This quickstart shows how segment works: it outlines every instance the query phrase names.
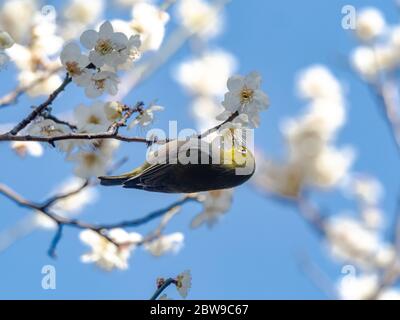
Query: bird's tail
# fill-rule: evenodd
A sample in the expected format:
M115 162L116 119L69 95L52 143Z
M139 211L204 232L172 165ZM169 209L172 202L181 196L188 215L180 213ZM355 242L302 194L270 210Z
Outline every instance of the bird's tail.
M120 175L112 176L102 176L98 177L100 180L100 184L106 186L110 186L121 185L126 181L135 176L141 172L143 168L142 167L138 167L132 171Z
M121 185L131 177L130 173L126 174L125 174L117 176L102 176L98 177L100 180L100 184L106 186L110 186Z

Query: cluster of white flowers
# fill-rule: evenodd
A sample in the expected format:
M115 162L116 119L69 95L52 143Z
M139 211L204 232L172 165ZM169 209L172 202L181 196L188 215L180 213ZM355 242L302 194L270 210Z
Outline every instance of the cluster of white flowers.
M347 275L342 278L339 282L337 286L337 290L340 298L347 300L363 300L368 299L375 298L379 300L400 300L400 291L397 289L389 289L379 290L379 276L374 273L365 273L358 275Z
M230 208L232 204L233 193L233 189L225 189L223 190L218 190L206 192L199 195L199 199L203 206L203 211L196 216L194 218L191 223L191 228L196 228L203 224L206 224L210 227L214 225L218 221L219 217L227 212Z
M154 239L148 240L141 235L135 232L129 233L122 228L110 229L107 234L110 239L120 246L117 246L106 238L89 229L82 231L79 237L83 243L91 247L91 252L85 254L81 257L83 262L88 263L94 263L98 266L108 271L115 269L127 269L129 264L128 261L132 251L140 245L143 245L144 250L157 257L170 253L177 253L182 248L184 240L184 235L179 232L166 235L157 235ZM182 280L182 290L187 290L187 281L184 277Z
M383 225L383 214L379 206L379 202L382 196L383 192L383 188L380 183L380 182L373 178L365 175L360 175L352 178L349 183L349 190L356 198L361 216L366 226L371 229L380 229Z
M391 263L395 257L395 250L392 245L382 240L378 230L369 228L362 219L357 219L347 215L337 215L326 222L325 227L329 249L333 256L340 261L353 264L363 269L380 268L386 267Z
M43 155L43 148L41 144L37 142L33 141L29 142L25 141L15 141L11 143L11 147L13 151L14 150L16 154L22 158L23 158L28 155L35 157L39 157Z
M375 81L381 73L391 71L400 66L400 25L388 25L382 13L376 8L369 7L362 10L357 14L356 34L361 43L351 54L351 62L357 72L367 81Z
M76 106L74 114L74 118L71 122L78 128L75 130L64 124L57 123L52 120L48 119L39 118L31 124L27 129L28 133L35 136L54 137L74 133L97 133L106 132L111 124L118 119L122 114L120 103L112 102L105 103L96 101L90 107L82 105ZM67 160L71 161L76 163L75 174L82 178L87 178L100 175L105 174L112 160L114 153L120 144L117 140L108 139L110 140L94 140L90 141L82 140L66 140L54 142L59 149L67 154Z
M158 257L170 252L175 254L179 252L183 246L184 240L184 235L179 232L166 235L161 235L153 240L144 244L144 249L148 251L154 256Z
M329 251L335 259L342 263L350 265L359 275L349 274L338 280L337 291L340 298L345 299L370 299L374 298L386 300L391 299L399 299L400 291L390 286L382 288L382 270L397 268L398 260L395 245L384 238L383 233L383 214L379 208L379 204L383 190L379 182L371 177L363 175L352 175L344 185L347 192L358 202L358 215L345 214L335 215L325 221L324 226L326 237L326 243Z
M95 100L90 106L81 104L76 107L69 125L56 122L53 120L40 117L31 123L26 130L28 134L35 136L50 138L70 134L87 134L106 133L112 124L121 119L123 112L124 105L116 101L104 102ZM105 174L109 167L113 159L114 154L120 145L120 141L112 139L86 140L82 139L66 139L53 143L59 150L66 153L68 161L73 161L76 165L74 171L77 176L83 178L89 178ZM145 109L139 110L137 116L129 125L130 128L137 126L148 126L153 122L154 116L154 112L162 110L160 106L153 105ZM12 148L22 156L27 152L33 155L37 156L41 155L41 149L37 150L40 145L24 142L24 143L12 143Z
M76 84L85 88L86 95L91 98L95 98L105 93L112 95L116 95L118 91L118 78L116 72L123 66L137 59L140 42L139 36L131 36L129 39L123 32L114 32L113 25L108 21L106 21L100 26L99 31L91 30L84 31L79 39L85 48L90 50L88 56L82 54L78 44L72 42L67 44L62 50L60 58L63 65L68 73Z
M283 132L288 151L287 160L278 162L269 160L260 159L255 181L261 187L281 196L292 198L297 198L304 187L330 188L336 186L342 179L346 177L353 158L353 151L348 148L339 149L334 146L334 141L337 131L345 122L345 104L341 85L328 69L317 64L302 72L298 79L298 88L300 96L308 100L309 104L305 113L300 117L284 122Z
M85 230L80 233L80 240L91 247L91 251L81 257L82 262L87 263L94 263L106 271L110 271L116 268L119 269L124 270L128 268L128 260L130 257L132 252L142 240L142 236L136 232L128 233L122 229L117 228L109 231L108 235L112 240L118 244L118 246L92 230Z
M202 0L181 0L178 3L177 14L179 18L182 25L187 28L190 32L207 39L215 36L221 31L222 27L222 22L223 20L221 16L218 12L218 7L206 1Z
M66 41L73 39L77 37L89 26L94 24L98 21L102 14L105 6L104 0L94 0L88 1L74 0L70 0L62 11L64 20L63 23L61 33L63 37Z
M56 57L63 44L63 40L58 34L58 28L56 24L56 14L50 14L46 15L39 11L38 4L36 0L7 0L0 9L0 28L8 32L15 41L15 45L5 51L8 56L17 67L19 72L18 77L19 84L24 87L30 87L27 92L30 96L47 95L54 91L61 83L61 79L58 75L50 72L59 67L59 63ZM31 87L31 84L36 82L41 79L35 86Z

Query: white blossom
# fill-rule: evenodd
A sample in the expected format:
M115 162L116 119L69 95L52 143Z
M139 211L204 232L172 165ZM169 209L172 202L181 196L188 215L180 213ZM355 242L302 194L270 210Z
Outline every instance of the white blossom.
M358 264L360 267L367 268L374 264L382 262L382 254L387 255L389 251L386 245L381 240L378 234L374 230L370 230L360 222L353 218L343 215L339 216L336 216L328 221L325 226L330 250L334 257L344 261Z
M226 120L227 116L237 111L242 115L241 120L250 127L258 127L259 123L259 112L267 108L269 103L267 95L260 89L261 83L261 77L257 72L253 72L245 76L238 76L240 75L233 76L228 79L227 86L229 91L225 95L222 104L226 110L216 119L221 120Z
M218 8L214 5L202 0L179 0L177 8L177 13L182 25L186 27L190 32L195 33L205 38L210 38L215 36L221 31L222 27L222 17L218 13Z
M46 15L44 15L40 12L36 12L34 18L34 24L31 31L32 37L31 43L29 46L35 56L52 56L59 53L64 41L57 33L57 26L54 13L49 13Z
M382 14L378 9L371 7L361 10L357 15L356 30L356 34L361 40L366 41L372 40L383 33L386 25L385 20Z
M105 174L111 162L111 158L107 155L101 152L80 150L75 153L68 156L67 159L68 160L76 163L74 170L75 175L81 178L87 178L100 176Z
M178 232L166 235L161 235L155 239L150 242L145 243L144 248L148 251L155 256L160 256L170 252L174 253L178 253L183 246L184 236L181 232Z
M89 54L89 59L95 66L99 68L105 65L116 69L120 65L124 64L131 56L131 51L136 50L140 43L139 37L131 36L129 39L124 33L118 32L114 32L112 24L108 21L105 21L100 27L98 32L94 30L88 30L83 33L80 38L82 44L88 49L92 49Z
M149 125L153 122L154 118L154 112L161 111L165 109L161 106L155 105L153 105L148 108L143 110L144 111L139 112L139 115L130 123L128 127L129 129L137 125L139 125L143 127Z
M215 224L219 217L225 213L230 209L232 203L233 191L232 189L225 189L223 190L218 190L206 192L201 194L200 200L203 206L203 211L194 218L191 223L191 227L194 228L198 227L204 223L211 227Z
M106 132L112 122L107 118L106 109L105 104L100 101L96 101L90 106L80 105L75 108L74 113L74 118L79 131L82 132L95 133Z
M348 300L360 300L369 299L373 297L374 293L378 290L379 282L379 277L375 274L363 274L358 276L356 275L347 275L342 278L339 282L337 287L339 295L341 299Z
M119 81L116 74L110 71L101 71L96 73L92 76L88 85L85 89L85 94L90 98L96 98L100 96L105 92L111 95L116 95L118 91L118 85Z
M84 26L86 25L93 24L99 17L103 9L104 5L104 1L102 0L80 1L82 0L70 0L66 7L63 11L64 17L68 20L73 22L78 23Z
M89 1L73 0L69 0L69 2L63 11L62 10L65 23L62 27L61 31L64 39L68 40L77 38L89 25L93 25L100 17L104 9L104 0L93 0Z
M314 65L301 72L298 76L297 85L300 96L309 99L317 99L319 98L327 100L342 100L342 89L340 84L337 80L332 74L325 66L319 65Z
M206 96L211 95L219 96L224 93L226 85L226 79L231 75L235 68L236 63L233 57L229 53L219 50L217 51L212 51L204 53L201 57L189 60L182 63L178 68L176 73L176 78L179 83L192 94Z
M7 31L16 42L21 43L27 40L27 34L28 36L33 23L33 19L35 12L37 8L37 0L8 0L10 1L5 1L0 9L0 25L3 30Z
M170 18L168 13L156 6L145 2L139 2L133 6L132 11L132 20L130 23L130 27L134 34L140 35L141 44L139 48L143 51L152 50L158 50L160 47L164 38L165 32L165 27Z
M190 270L186 270L177 276L176 281L177 281L176 286L177 289L179 294L183 297L181 298L186 298L191 287L191 284L192 278Z
M337 149L333 147L325 147L321 152L309 166L305 162L307 173L307 181L311 184L323 188L329 188L335 186L342 180L346 178L354 158L354 151L350 148Z
M259 188L266 191L286 198L293 199L298 197L302 188L305 179L303 170L299 165L295 164L277 162L262 158L258 154L257 159L257 163L254 182Z
M24 157L28 155L35 157L39 157L43 155L43 148L39 142L31 141L32 142L24 141L15 141L11 143L11 147L19 157Z
M374 206L378 204L382 197L383 193L383 188L379 181L371 177L365 176L359 176L355 177L349 187L351 191L358 199L360 201L364 204L370 206Z
M36 136L49 137L53 137L68 134L72 131L68 126L54 122L53 120L47 119L40 119L33 122L28 126L27 131L30 135ZM67 141L56 141L55 144L61 151L68 152L70 151L70 143Z
M123 106L121 103L114 101L110 101L112 102L107 102L104 106L106 118L111 122L113 122L118 120L121 118L123 110Z
M361 215L362 218L364 223L368 228L373 229L377 229L383 226L383 218L384 214L383 213L379 208L375 207L367 207L362 210Z
M112 240L121 245L117 247L117 246L92 230L85 230L80 233L80 238L82 242L91 247L91 252L85 254L81 257L81 261L85 263L94 263L98 266L107 271L110 271L114 269L119 269L124 270L128 268L128 260L130 257L132 251L136 248L136 244L142 240L142 236L136 232L128 233L122 229L113 229L108 232L108 235Z
M75 43L72 42L65 45L60 55L61 62L70 76L71 76L73 81L77 84L81 86L85 86L89 84L90 79L91 75L89 70L86 68L89 64L89 60L87 56L82 54L79 46Z
M358 73L367 80L374 80L375 76L376 78L380 72L392 69L398 63L399 59L397 52L393 48L389 46L384 46L380 45L373 48L368 47L364 46L359 47L354 50L351 56L351 61L353 66Z

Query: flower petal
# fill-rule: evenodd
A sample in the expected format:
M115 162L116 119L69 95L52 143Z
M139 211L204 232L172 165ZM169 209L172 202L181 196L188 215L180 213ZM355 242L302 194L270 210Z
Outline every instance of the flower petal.
M83 32L80 38L80 41L85 48L90 49L94 48L99 38L99 33L94 30L87 30Z

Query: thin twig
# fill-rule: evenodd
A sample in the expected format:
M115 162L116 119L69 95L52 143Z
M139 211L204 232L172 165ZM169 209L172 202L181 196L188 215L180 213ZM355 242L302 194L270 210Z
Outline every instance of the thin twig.
M101 224L97 225L88 223L74 219L64 217L52 212L49 208L48 203L52 201L50 200L45 201L42 205L29 201L18 194L6 185L0 184L0 194L2 194L20 206L23 207L34 210L43 214L56 223L58 227L63 226L68 226L80 229L90 229L118 247L122 244L116 242L106 234L110 229L126 227L133 227L142 225L152 220L157 218L170 211L174 208L183 204L191 200L196 200L195 196L188 195L163 209L157 210L149 214L144 217L128 221L124 221L119 223L109 224ZM48 251L54 253L55 247L58 243L60 239L57 237L61 236L61 232L58 228L56 235L53 240L52 250ZM55 198L60 199L65 196L60 196L51 197L51 200Z
M48 119L51 120L56 123L68 126L71 130L77 130L77 126L68 122L69 121L62 120L57 117L53 115L48 113L49 114L44 114L43 117L44 119Z
M156 300L161 293L172 284L176 285L177 283L177 281L176 280L172 278L169 278L165 280L162 285L157 288L157 289L149 300Z
M180 206L188 202L192 201L196 201L197 198L196 198L192 196L188 195L168 206L164 208L155 211L143 217L136 219L124 221L118 223L110 224L104 224L100 226L99 227L103 229L109 229L129 227L134 227L145 224L146 223L157 218L162 216L166 213L169 212L175 208Z

